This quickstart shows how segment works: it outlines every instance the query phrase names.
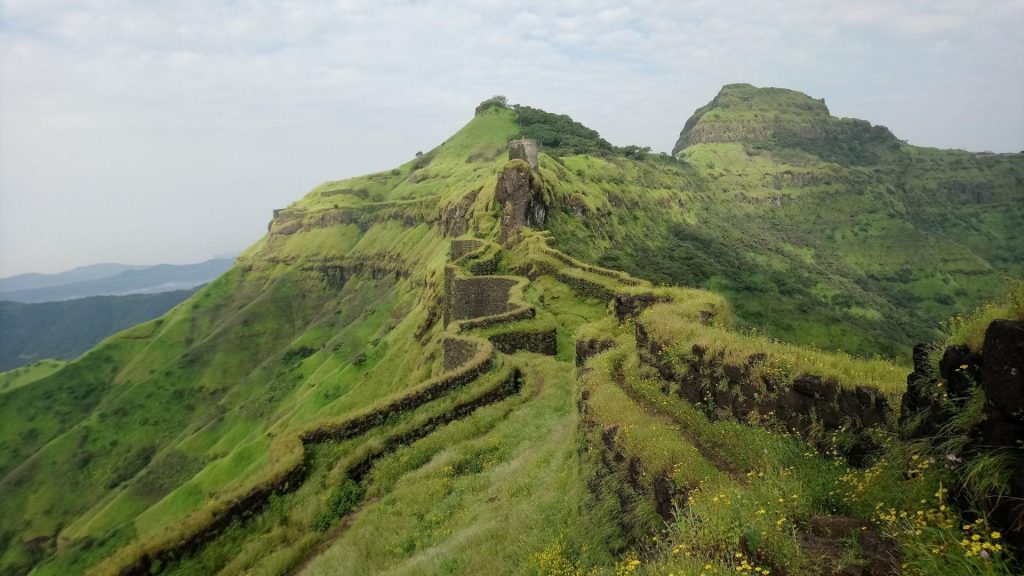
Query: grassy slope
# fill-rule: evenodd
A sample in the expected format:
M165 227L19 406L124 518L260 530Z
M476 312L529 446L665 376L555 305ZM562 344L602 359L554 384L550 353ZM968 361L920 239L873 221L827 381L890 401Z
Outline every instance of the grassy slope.
M164 317L114 336L66 368L5 393L0 408L0 551L0 570L17 574L34 565L38 574L79 573L127 543L179 522L216 495L238 488L272 462L271 439L302 424L361 411L439 371L439 327L428 328L437 305L448 244L437 224L452 203L480 188L469 209L472 235L496 236L493 188L507 139L520 131L510 110L485 112L441 146L391 172L324 184L284 211L272 232L241 257L235 268ZM704 561L732 571L738 531L763 503L807 484L806 499L778 508L791 524L835 508L827 484L848 471L804 449L793 439L734 423L710 423L682 402L655 412L637 401L658 386L654 375L630 357L629 328L608 324L605 302L575 295L562 280L543 275L526 288L523 299L538 307L538 322L558 327L559 352L554 358L519 353L499 363L523 367L525 385L517 399L486 407L378 461L370 473L368 501L304 568L307 573L477 573L482 566L499 572L576 573L639 569L635 553L644 553L643 563L696 573ZM715 185L699 168L672 160L542 156L541 176L558 242L596 260L616 242L627 268L640 262L642 240L656 247L668 237L666 216L692 226L709 221ZM621 355L621 365L591 373L592 403L605 424L631 421L625 444L651 470L671 466L679 482L695 490L693 511L710 518L718 494L745 498L714 523L682 518L652 546L637 546L637 535L648 539L662 528L649 494L637 493L627 502L615 497L625 478L599 475L597 438L581 438L573 347L577 330L610 333L625 347L594 360ZM276 501L253 522L238 525L198 554L170 569L205 574L214 565L232 573L251 567L278 574L312 538L310 519L317 517L341 481L329 471L404 425L401 419L356 442L318 447L313 484ZM749 275L770 285L808 263L808 249L794 242L769 253L721 252L737 278ZM850 357L778 347L776 358L837 367L839 376L860 373ZM808 567L796 535L765 538L766 560ZM868 493L894 505L933 488L930 483L911 490L898 486L902 463L885 469L888 483ZM346 206L377 216L356 222L286 230L287 221L321 222ZM707 301L729 312L714 294L673 289L688 323ZM506 257L509 268L553 261L531 240ZM744 353L776 345L760 337L728 332L725 344ZM753 494L740 476L747 472L775 475ZM330 265L364 266L340 288ZM618 282L591 270L572 272L579 278L614 287ZM876 502L865 500L844 511L868 517ZM886 368L889 393L897 393L899 368ZM701 544L686 555L671 552L685 540ZM423 418L446 405L444 400L408 417ZM690 440L679 438L680 421L690 428ZM590 215L577 219L573 207Z
M181 290L151 294L140 294L120 296L97 296L64 301L29 304L0 301L0 325L4 326L0 339L0 370L7 370L45 358L71 359L93 347L107 336L161 315L188 297L194 290Z
M267 463L270 438L276 431L315 419L351 412L426 378L439 366L431 330L420 340L412 335L426 323L447 255L447 244L435 227L419 221L423 214L416 203L389 207L389 217L369 224L363 233L354 223L267 236L247 251L233 269L163 317L117 334L63 369L6 393L0 411L5 425L0 430L0 487L5 495L0 504L0 571L16 573L42 561L37 573L76 573L133 538L150 534L184 517L212 495L233 488ZM435 218L445 198L456 199L494 177L495 168L487 162L466 160L483 149L494 162L516 128L507 112L495 112L480 118L432 153L430 166L417 168L417 160L400 168L398 178L389 173L321 187L287 209L301 214L330 208L342 195L324 196L325 188L375 186L368 202L430 198L428 217ZM359 273L338 289L317 268L342 263L386 264L400 274Z
M0 393L6 392L34 382L49 375L63 367L65 362L59 360L49 359L45 359L34 363L4 372L0 373Z

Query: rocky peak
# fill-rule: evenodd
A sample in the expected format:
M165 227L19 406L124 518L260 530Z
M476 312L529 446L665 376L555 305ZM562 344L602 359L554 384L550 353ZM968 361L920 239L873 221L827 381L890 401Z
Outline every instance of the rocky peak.
M713 100L698 110L687 120L672 153L677 154L689 146L704 143L740 143L764 149L783 148L799 148L833 161L861 164L878 160L881 148L899 144L887 128L856 119L836 118L831 115L823 99L815 99L801 92L780 88L760 88L747 84L731 84L723 87Z
M542 200L538 178L535 174L537 159L537 146L534 140L520 140L509 142L509 160L499 175L494 197L501 207L500 233L499 239L504 245L523 226L538 228L542 227L546 218L547 207Z

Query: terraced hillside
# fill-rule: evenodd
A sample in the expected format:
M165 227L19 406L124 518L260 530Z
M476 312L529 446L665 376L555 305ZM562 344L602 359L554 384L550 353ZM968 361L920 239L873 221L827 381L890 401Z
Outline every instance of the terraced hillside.
M517 135L561 134L540 110L483 106L472 122L439 147L395 170L320 186L294 205L276 212L265 237L247 251L232 270L162 318L121 333L51 374L0 390L0 572L20 574L519 574L933 573L936 566L956 566L956 573L1011 574L1015 567L1002 544L1022 534L1011 523L1019 447L972 443L990 382L981 376L944 397L934 391L955 380L947 369L851 355L784 343L748 329L727 296L696 288L658 284L567 255L568 246L587 254L585 228L605 222L656 222L655 212L671 214L710 183L694 165L601 144L579 126L539 155ZM1024 293L970 318L943 345L967 342L968 366L1013 367L1005 342L978 336L993 318L1024 319ZM942 432L916 436L920 421ZM604 151L605 157L573 155L577 149ZM938 464L955 443L957 461ZM908 372L914 369L912 395L904 397Z
M1024 240L1020 224L1024 219L1024 154L986 154L916 147L900 141L885 128L861 120L831 117L824 103L795 91L738 84L725 86L708 105L698 110L687 122L673 153L680 163L650 155L644 163L619 155L565 157L557 170L556 204L548 224L560 248L575 256L657 282L703 287L727 296L741 324L792 342L869 356L875 354L907 361L912 344L938 338L938 323L1006 292L1024 273Z

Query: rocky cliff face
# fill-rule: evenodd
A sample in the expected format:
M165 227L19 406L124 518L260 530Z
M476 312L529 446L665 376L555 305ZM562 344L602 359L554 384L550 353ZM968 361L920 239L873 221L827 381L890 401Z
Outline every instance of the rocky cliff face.
M495 198L501 207L501 217L499 241L504 244L523 226L538 228L543 227L547 214L547 208L541 197L539 183L529 161L513 157L515 147L510 146L510 159L499 176L495 193ZM517 149L525 155L525 148ZM536 160L534 144L534 162Z

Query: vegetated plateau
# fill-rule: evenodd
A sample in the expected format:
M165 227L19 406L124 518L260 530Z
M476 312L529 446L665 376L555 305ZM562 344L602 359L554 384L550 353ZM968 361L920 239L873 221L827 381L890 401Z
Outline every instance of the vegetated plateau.
M34 367L0 381L0 572L15 574L1018 574L1022 539L1024 372L1024 156L917 148L866 121L832 118L823 102L789 90L730 84L686 122L673 155L614 145L569 118L493 98L482 103L471 122L441 145L393 170L321 185L274 215L268 231L229 271L162 317L121 332L69 364Z

